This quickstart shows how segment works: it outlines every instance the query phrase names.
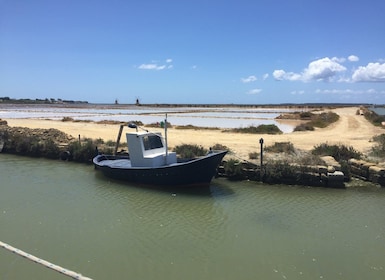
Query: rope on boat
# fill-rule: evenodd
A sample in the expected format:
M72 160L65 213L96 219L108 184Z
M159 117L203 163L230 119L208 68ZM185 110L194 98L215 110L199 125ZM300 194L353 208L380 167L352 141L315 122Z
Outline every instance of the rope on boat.
M83 280L93 280L80 274L72 271L49 262L32 255L5 243L1 241L0 242L0 247L1 247L11 252L30 260L41 265L45 266L45 267L56 271L70 277L74 279Z

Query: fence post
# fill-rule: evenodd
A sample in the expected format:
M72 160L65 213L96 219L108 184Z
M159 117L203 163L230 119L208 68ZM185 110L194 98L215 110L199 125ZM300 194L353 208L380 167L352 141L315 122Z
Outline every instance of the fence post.
M264 141L263 138L260 138L259 142L260 144L260 181L262 181L263 177L263 145Z

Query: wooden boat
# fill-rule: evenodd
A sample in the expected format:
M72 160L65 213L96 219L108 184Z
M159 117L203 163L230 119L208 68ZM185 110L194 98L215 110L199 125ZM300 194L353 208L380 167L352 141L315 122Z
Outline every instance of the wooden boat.
M215 175L218 166L221 162L227 151L215 151L211 150L208 154L202 157L190 159L181 159L177 158L176 153L168 151L167 142L167 126L165 126L165 138L159 133L153 133L146 130L138 131L139 127L133 124L129 124L129 128L136 128L136 132L132 133L126 133L127 144L130 155L106 155L102 154L97 156L92 160L96 169L102 171L105 176L138 184L162 186L194 186L199 185L204 186L208 186ZM118 137L117 145L118 145L123 126L121 126Z

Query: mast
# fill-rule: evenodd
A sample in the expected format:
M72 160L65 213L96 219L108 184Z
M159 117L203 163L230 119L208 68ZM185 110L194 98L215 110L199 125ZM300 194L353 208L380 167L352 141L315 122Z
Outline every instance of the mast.
M168 147L167 132L167 112L166 114L164 126L165 134L165 144L166 154L165 163L168 164Z

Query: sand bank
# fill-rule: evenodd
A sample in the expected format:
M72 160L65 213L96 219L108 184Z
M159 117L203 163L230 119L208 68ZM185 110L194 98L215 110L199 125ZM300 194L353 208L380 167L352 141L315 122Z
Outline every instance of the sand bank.
M219 130L200 130L168 129L168 141L171 148L177 145L184 144L198 144L206 148L218 143L227 146L241 158L247 159L250 152L258 152L260 148L259 139L263 137L265 145L272 145L276 142L291 142L298 149L309 151L315 146L322 143L335 144L342 144L354 147L354 149L363 153L367 153L373 145L371 141L373 136L385 133L385 129L373 126L362 116L356 114L358 107L349 107L345 108L339 108L331 110L340 116L339 121L326 128L311 131L287 133L280 135L270 135L264 134L258 135L252 134L226 133ZM79 122L67 122L48 120L24 119L6 119L9 126L17 126L33 128L55 128L60 130L75 137L79 136L96 139L100 138L106 141L111 140L115 141L119 130L119 125L114 125ZM163 128L155 129L151 128L151 131L158 132L163 132ZM128 127L125 131L129 131Z

